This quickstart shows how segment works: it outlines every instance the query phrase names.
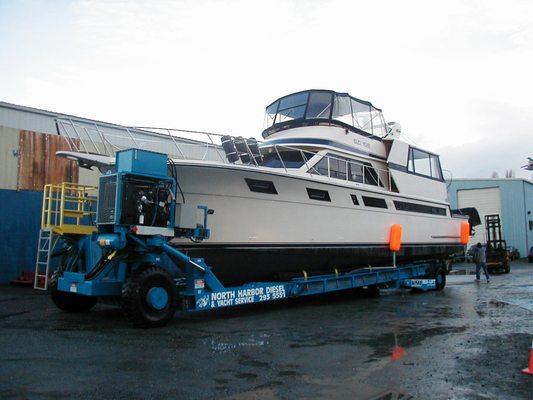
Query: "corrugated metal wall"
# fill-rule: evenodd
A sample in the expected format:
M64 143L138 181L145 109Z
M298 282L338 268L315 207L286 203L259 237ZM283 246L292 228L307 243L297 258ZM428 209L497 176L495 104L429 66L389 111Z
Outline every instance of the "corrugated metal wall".
M19 141L19 130L0 126L0 189L17 189L18 165Z
M41 211L42 199L42 191L21 191L0 189L0 200L2 215L0 227L0 283L6 283L18 276L22 270L34 270Z
M527 233L526 240L526 245L528 250L533 247L533 184L525 182L523 182L523 189L525 201L524 207L524 211L526 215L525 228Z
M0 125L20 130L28 130L51 134L56 134L57 132L54 119L58 114L31 108L19 106L3 102L0 102Z
M457 195L458 190L496 187L500 187L501 201L501 214L504 236L509 246L514 246L519 250L522 257L527 255L528 246L532 246L533 233L529 231L528 218L532 219L533 209L533 183L520 179L481 179L477 180L473 179L453 180L449 185L448 190L448 196L452 208L458 208ZM481 226L476 229L485 229ZM528 215L529 210L532 214ZM475 204L470 205L475 207Z

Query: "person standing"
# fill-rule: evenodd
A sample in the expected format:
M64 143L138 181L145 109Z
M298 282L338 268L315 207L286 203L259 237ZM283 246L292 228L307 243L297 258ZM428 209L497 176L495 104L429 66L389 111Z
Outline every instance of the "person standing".
M479 243L477 243L475 250L474 256L474 260L476 264L476 280L479 281L480 279L480 269L483 269L483 271L489 284L490 280L486 263L486 248Z

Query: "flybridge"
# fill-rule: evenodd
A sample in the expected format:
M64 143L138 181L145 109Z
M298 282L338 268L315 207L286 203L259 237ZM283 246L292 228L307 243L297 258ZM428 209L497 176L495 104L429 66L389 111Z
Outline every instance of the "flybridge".
M358 99L346 93L339 93L328 90L307 90L282 97L271 104L266 108L265 121L265 129L262 136L266 138L277 131L294 127L314 125L324 123L341 126L365 135L384 137L387 133L387 127L381 110L373 106L370 102Z

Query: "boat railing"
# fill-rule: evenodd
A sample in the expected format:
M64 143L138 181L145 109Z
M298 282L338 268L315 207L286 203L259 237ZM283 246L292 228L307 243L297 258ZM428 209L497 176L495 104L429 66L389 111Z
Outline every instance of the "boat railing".
M55 119L58 132L66 141L72 151L113 157L117 151L130 148L137 148L169 154L171 158L191 160L216 161L231 164L222 146L222 138L227 135L209 132L169 128L141 127L129 127L118 125L75 120L71 118L64 117ZM279 161L279 166L287 172L291 169L291 160L284 158L283 154L298 152L302 158L305 166L305 171L311 175L325 176L333 180L343 180L381 187L392 191L390 171L386 170L355 161L330 155L322 155L318 161L310 162L317 152L280 144L271 145L257 140L258 146L262 149L260 157L254 154L245 139L245 144L250 165L262 166L260 160L268 149L273 149L273 153ZM343 172L332 165L343 165ZM316 166L324 159L322 167ZM235 163L247 164L241 160Z
M72 151L113 157L117 151L130 148L137 148L167 153L173 158L182 159L190 159L228 162L222 150L220 139L222 135L214 133L179 129L161 128L130 127L118 125L76 120L66 117L56 118L56 125L59 135L63 137Z

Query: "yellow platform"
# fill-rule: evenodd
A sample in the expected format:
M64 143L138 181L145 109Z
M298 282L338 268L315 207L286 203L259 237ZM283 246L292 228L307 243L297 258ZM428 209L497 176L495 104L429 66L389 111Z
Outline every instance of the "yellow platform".
M83 185L72 183L64 182L60 184L48 184L44 186L43 201L41 223L41 229L50 229L56 234L62 235L67 234L75 234L84 235L97 231L95 224L97 199L96 194L97 188L93 186Z

